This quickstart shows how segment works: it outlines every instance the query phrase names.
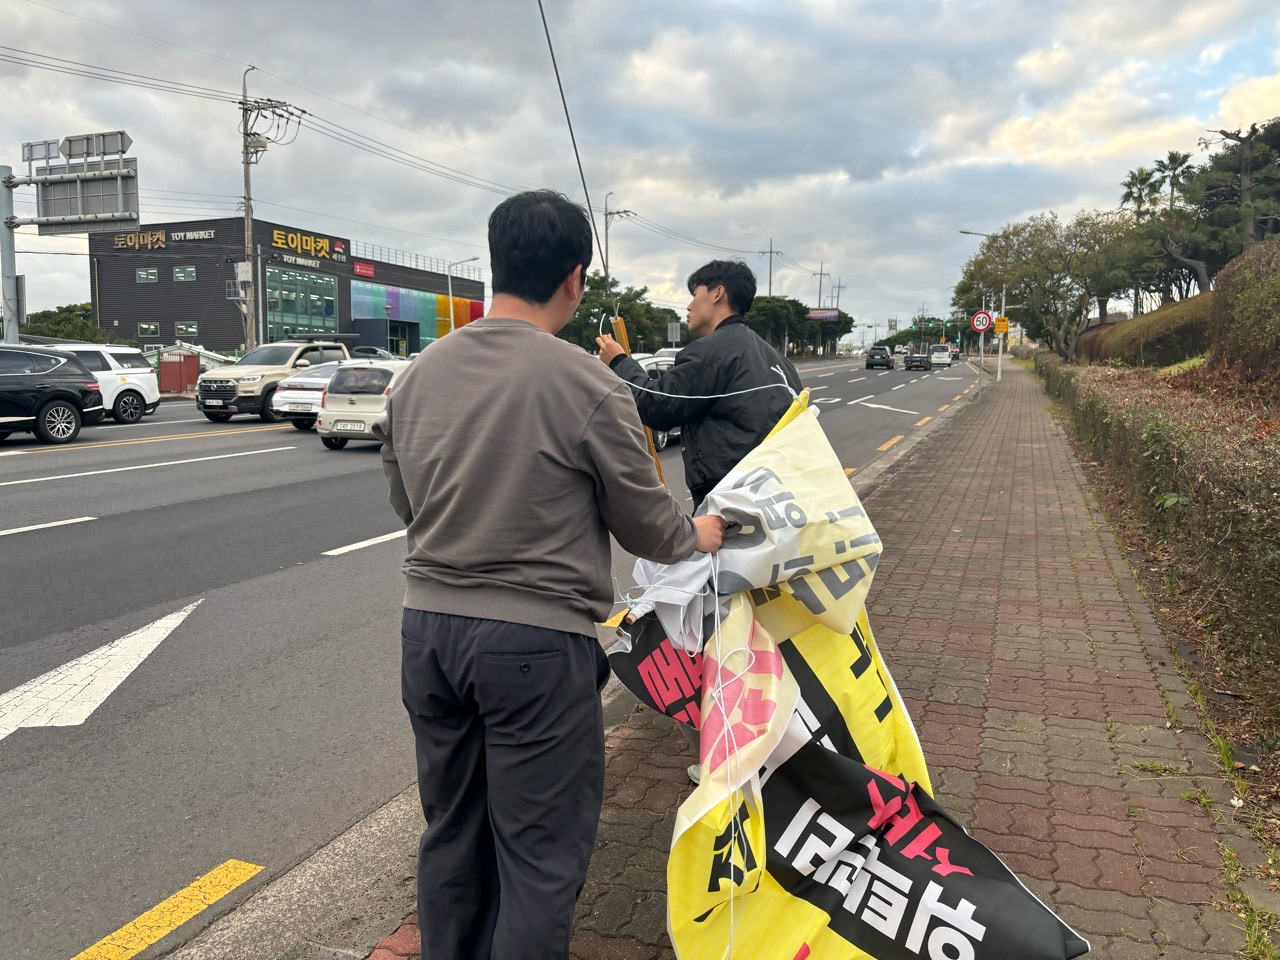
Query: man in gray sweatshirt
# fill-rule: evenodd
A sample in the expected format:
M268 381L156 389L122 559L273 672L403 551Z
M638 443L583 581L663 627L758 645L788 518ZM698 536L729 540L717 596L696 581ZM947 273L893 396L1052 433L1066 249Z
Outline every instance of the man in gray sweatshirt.
M584 210L550 190L512 196L493 211L488 224L493 296L490 313L431 345L400 379L378 429L392 506L408 527L407 583L402 626L402 693L415 735L420 796L428 826L419 845L418 894L424 958L560 960L567 958L575 903L586 877L602 801L604 757L600 692L609 674L593 625L607 618L613 603L609 535L637 556L665 563L719 549L725 526L718 517L690 518L656 476L629 387L580 348L556 338L579 304L592 253L590 225Z

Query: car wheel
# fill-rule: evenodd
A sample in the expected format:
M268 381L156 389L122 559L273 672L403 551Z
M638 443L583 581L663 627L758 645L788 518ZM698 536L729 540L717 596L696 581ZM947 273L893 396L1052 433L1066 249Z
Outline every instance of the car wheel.
M42 442L48 444L62 444L72 442L80 431L82 421L80 411L72 404L63 400L54 400L43 407L37 416L34 428L37 438Z
M655 448L659 451L663 450L668 446L669 438L667 431L653 431L653 440Z
M212 413L205 411L204 416L209 420L216 423L225 423L231 420L232 414L228 413Z
M339 450L344 448L348 444L348 439L343 437L335 437L325 436L320 438L324 446L331 450Z
M263 422L270 423L275 423L281 420L281 416L274 411L271 406L273 395L275 391L273 389L264 393L261 399L262 405L260 414L260 418Z
M308 431L314 428L314 421L294 419L291 422L294 428L301 431Z
M139 422L142 418L145 404L141 395L134 391L128 390L120 393L116 399L112 411L112 417L118 424L131 424Z

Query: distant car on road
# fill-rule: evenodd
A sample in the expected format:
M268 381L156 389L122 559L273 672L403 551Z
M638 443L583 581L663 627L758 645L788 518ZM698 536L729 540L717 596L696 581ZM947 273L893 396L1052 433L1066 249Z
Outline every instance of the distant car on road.
M406 359L362 361L342 363L322 395L321 407L316 422L316 431L325 447L332 450L343 449L351 439L377 441L371 427L386 411L387 400L395 381L410 365Z
M952 357L951 348L948 344L942 343L930 345L929 356L932 366L936 367L941 366L950 368L952 364Z
M100 383L91 372L71 354L43 347L0 345L0 442L6 439L14 432L32 432L42 444L63 444L73 442L80 432L82 424L100 421L105 414Z
M272 408L278 417L289 420L296 429L305 431L313 428L320 410L323 392L341 365L335 361L306 368L301 372L280 381L272 396Z
M402 359L395 354L383 348L364 345L366 346L356 346L351 351L352 358L383 359Z
M871 369L878 366L883 366L887 369L893 370L896 364L894 356L886 346L873 346L868 351L866 356L865 365L865 369Z
M959 348L956 346L951 346L951 359L953 364L960 363L961 355Z
M153 414L160 404L160 393L156 369L147 361L141 350L124 345L110 344L71 343L57 345L55 349L72 354L95 376L101 386L103 406L117 423L130 424L139 422L144 414Z
M919 370L932 371L932 362L928 353L920 351L908 353L904 361L904 368L907 370Z
M280 381L306 368L323 363L349 359L346 345L335 342L291 340L268 343L251 350L233 364L202 373L197 379L196 407L207 419L219 423L228 421L237 413L257 414L265 422L277 422L279 418L272 404L272 396Z

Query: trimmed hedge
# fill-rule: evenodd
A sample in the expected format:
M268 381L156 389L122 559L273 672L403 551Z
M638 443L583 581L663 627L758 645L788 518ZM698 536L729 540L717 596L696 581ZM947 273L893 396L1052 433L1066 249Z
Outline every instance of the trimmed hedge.
M1214 278L1217 290L1212 336L1213 361L1230 367L1243 379L1251 381L1272 374L1280 360L1280 237L1275 237L1254 247L1231 262Z
M1119 478L1131 502L1169 549L1173 561L1172 582L1203 597L1202 622L1218 636L1234 677L1248 691L1250 711L1258 722L1259 740L1271 749L1280 744L1280 573L1280 442L1274 437L1260 439L1197 422L1184 398L1150 393L1150 382L1137 372L1070 366L1044 351L1034 361L1049 393L1068 408L1077 438Z
M1163 367L1206 353L1209 348L1214 309L1215 293L1211 291L1166 305L1149 313L1087 331L1079 337L1076 356L1083 360L1103 361L1112 360L1132 366Z

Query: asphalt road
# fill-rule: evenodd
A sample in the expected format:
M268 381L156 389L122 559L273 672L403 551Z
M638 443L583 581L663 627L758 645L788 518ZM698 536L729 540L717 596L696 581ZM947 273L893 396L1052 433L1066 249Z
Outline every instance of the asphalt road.
M0 448L0 942L10 960L68 960L230 859L264 868L141 956L167 951L402 791L414 778L412 742L398 696L398 630L403 548L372 443L327 451L314 434L244 418L209 424L187 403L167 403L139 425L87 427L77 443L53 449L16 434ZM854 475L917 430L925 429L976 380L969 366L927 374L864 370L861 361L841 360L801 367L831 444ZM5 728L6 694L198 601L197 605L79 725ZM661 457L668 484L685 496L678 448L674 443ZM614 574L629 585L632 558L615 549ZM325 554L378 538L383 541L332 555Z

